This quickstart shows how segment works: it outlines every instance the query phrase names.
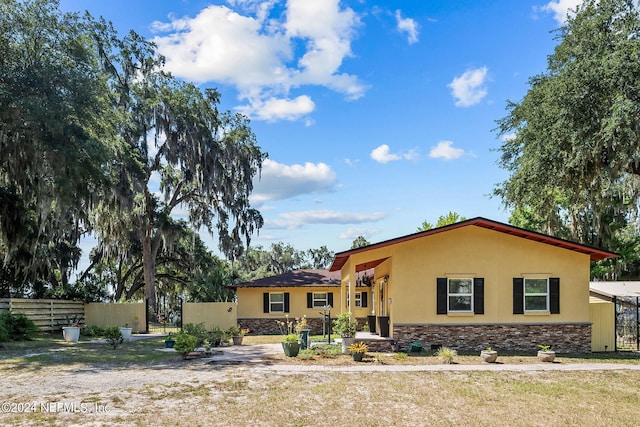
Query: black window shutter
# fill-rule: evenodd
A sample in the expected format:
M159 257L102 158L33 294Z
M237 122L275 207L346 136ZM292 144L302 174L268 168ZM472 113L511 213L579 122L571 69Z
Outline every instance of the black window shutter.
M284 311L285 313L289 313L290 305L290 300L289 293L287 292L285 293L284 294Z
M437 278L437 314L447 314L447 278Z
M332 308L333 306L333 292L329 292L331 293L328 293L328 306L329 304Z
M524 278L513 278L513 314L524 314Z
M263 312L265 313L269 313L270 311L270 304L269 293L265 293L267 292L263 293Z
M363 307L367 307L367 292L361 292L361 306Z
M550 314L560 314L560 278L549 278L550 304Z
M474 314L484 314L484 278L474 278L473 285L474 310Z
M313 308L313 293L309 292L307 294L307 308Z

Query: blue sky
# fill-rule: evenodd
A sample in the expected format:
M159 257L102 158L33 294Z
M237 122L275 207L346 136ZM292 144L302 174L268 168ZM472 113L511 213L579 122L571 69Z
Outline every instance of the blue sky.
M547 60L557 42L552 31L560 26L568 10L576 7L580 0L404 1L270 0L184 1L61 0L62 11L87 11L110 20L123 35L131 29L158 44L159 51L167 57L167 67L174 75L207 87L217 87L222 95L222 108L247 114L262 150L269 154L251 201L262 213L266 224L251 244L267 247L280 240L302 250L324 246L337 252L349 249L353 240L361 234L372 243L415 232L424 220L435 223L438 217L452 210L468 218L481 216L507 223L509 215L497 198L489 197L495 185L508 177L497 165L499 143L495 121L505 116L506 100L520 101L527 91L529 78L546 70ZM206 238L213 251L217 245L212 238Z

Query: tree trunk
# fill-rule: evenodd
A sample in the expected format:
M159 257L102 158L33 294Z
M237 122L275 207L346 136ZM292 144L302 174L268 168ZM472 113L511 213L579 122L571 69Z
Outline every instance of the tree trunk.
M148 301L154 313L156 313L157 309L155 289L155 260L153 254L151 242L151 236L147 234L143 239L143 267L145 287L145 297Z

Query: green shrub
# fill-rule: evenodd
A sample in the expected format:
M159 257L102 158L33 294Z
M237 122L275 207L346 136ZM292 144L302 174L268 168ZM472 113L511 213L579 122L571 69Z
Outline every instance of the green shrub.
M453 362L454 357L457 356L457 350L446 347L441 347L441 348L437 350L435 356L440 357L444 363L448 364L452 364Z
M114 327L109 327L104 330L104 335L108 343L116 350L117 346L123 343L124 339L120 330L118 326L112 326Z
M313 344L312 351L316 354L320 356L336 356L342 354L342 349L341 345L329 344Z
M0 332L0 341L18 341L31 340L40 332L34 322L23 314L3 313L0 317L0 323L2 323L7 336L6 339L2 339L2 332Z
M209 334L207 331L204 323L200 323L196 324L189 323L184 325L183 326L183 331L187 334L196 337L197 341L196 342L196 347L201 345L204 341L204 340L209 338Z
M198 338L183 331L181 331L176 335L175 340L174 348L184 359L191 352L195 350L198 340Z
M3 317L0 316L0 343L9 341L10 337L6 327L4 323Z
M333 328L334 332L338 333L342 338L350 338L355 337L356 333L357 323L351 312L346 312L338 315L336 319L334 319L333 324Z
M310 349L301 349L298 354L298 358L302 360L313 360L315 355L314 351Z
M82 329L82 335L88 337L97 337L104 336L105 334L105 329L95 325L90 325L92 326L86 326L86 327Z

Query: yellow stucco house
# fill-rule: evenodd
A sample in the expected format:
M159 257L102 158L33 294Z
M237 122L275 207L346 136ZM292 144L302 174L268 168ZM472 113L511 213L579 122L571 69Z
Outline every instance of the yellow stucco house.
M287 315L292 320L306 316L308 323L314 334L322 333L325 314L334 316L340 312L332 307L340 304L338 300L341 294L340 279L340 272L330 272L326 270L296 270L279 275L254 280L233 285L237 292L238 310L238 324L258 334L271 334L278 333L278 326L276 322L285 320ZM329 311L328 306L333 308Z
M451 225L409 235L336 254L329 271L340 273L340 295L344 296L360 291L365 281L368 295L367 315L375 318L378 334L394 339L400 348L405 348L413 341L421 341L427 347L447 346L461 350L478 350L490 346L497 349L527 351L537 349L537 345L550 345L558 352L591 352L591 329L589 299L590 262L616 256L617 254L482 218L475 218ZM340 311L350 310L344 297L338 299ZM373 271L373 277L362 278L368 271Z
M545 235L483 218L475 218L447 226L396 238L364 247L337 253L329 270L301 270L235 285L238 303L238 323L258 333L278 333L276 320L306 316L314 334L322 333L325 308L331 306L331 317L350 310L359 321L359 329L366 325L380 337L388 337L400 349L406 349L411 342L420 341L426 348L446 346L462 350L479 350L490 346L500 350L529 351L537 349L537 345L551 345L557 352L589 352L592 348L589 296L590 262L616 256L617 254Z

